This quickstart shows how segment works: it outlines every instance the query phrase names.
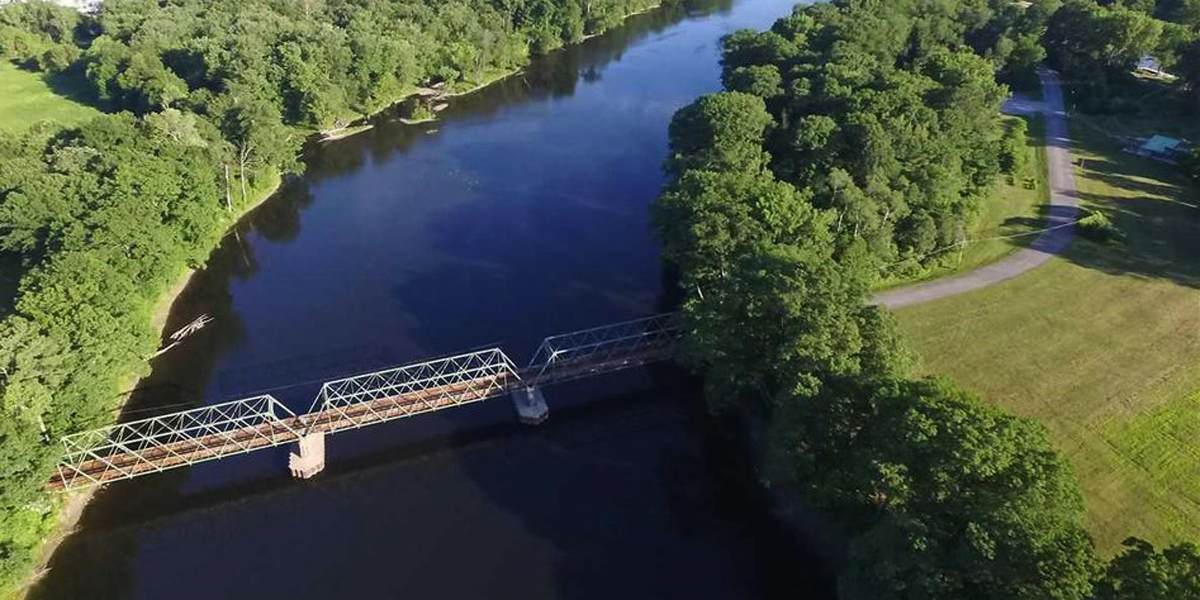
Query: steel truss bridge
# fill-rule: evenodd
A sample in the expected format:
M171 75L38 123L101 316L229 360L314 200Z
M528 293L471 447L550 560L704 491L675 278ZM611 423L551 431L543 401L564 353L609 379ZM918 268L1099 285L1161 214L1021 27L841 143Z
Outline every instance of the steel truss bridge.
M675 353L680 335L678 314L669 313L545 338L526 367L518 369L501 348L491 348L352 376L324 383L307 413L298 415L271 395L261 395L110 426L62 437L65 453L46 487L51 490L73 490L136 477L287 444L299 443L299 454L291 454L290 468L295 476L307 478L324 468L324 435L465 405L510 394L523 421L537 423L548 415L540 387L670 359Z

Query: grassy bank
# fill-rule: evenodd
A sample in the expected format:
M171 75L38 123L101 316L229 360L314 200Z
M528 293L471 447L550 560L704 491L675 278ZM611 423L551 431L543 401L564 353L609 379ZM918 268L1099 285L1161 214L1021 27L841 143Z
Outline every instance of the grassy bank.
M101 113L97 109L76 99L85 96L86 82L66 74L51 75L23 70L6 61L0 60L0 134L13 134L23 132L36 123L48 121L63 127L74 126Z
M1086 497L1089 527L1104 554L1113 552L1122 539L1133 534L1160 543L1200 539L1200 364L1200 218L1197 190L1171 167L1122 153L1118 139L1072 120L1080 198L1084 208L1105 211L1128 238L1124 243L1104 244L1078 239L1068 251L1035 271L988 289L907 309L896 316L923 359L923 372L948 375L1010 411L1039 419L1047 426L1057 447L1072 460ZM1126 121L1125 128L1145 135L1153 132L1153 125Z

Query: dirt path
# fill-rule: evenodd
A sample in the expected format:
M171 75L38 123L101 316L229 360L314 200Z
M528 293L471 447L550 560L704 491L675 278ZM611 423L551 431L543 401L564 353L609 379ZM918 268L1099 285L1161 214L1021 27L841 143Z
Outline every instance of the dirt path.
M1071 155L1061 84L1056 73L1048 69L1039 73L1043 86L1046 128L1047 160L1049 168L1050 202L1045 232L1030 246L996 262L966 273L924 283L892 289L873 296L873 303L892 309L903 308L984 288L1015 277L1039 266L1068 247L1074 236L1074 227L1067 226L1078 218L1078 199Z

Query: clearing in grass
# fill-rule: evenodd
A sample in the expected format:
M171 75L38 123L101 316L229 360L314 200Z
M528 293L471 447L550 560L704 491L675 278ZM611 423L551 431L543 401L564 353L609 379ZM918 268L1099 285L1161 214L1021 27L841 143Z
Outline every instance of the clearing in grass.
M39 122L48 121L63 127L69 127L83 122L99 114L97 109L78 99L85 96L85 83L80 76L67 74L50 75L21 69L7 61L0 61L0 134L15 134L23 132Z

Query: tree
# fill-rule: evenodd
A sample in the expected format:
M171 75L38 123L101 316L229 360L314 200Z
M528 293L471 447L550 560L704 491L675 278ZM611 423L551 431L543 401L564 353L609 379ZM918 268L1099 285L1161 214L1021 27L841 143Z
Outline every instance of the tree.
M781 396L806 396L818 393L826 377L851 376L861 373L864 342L862 334L863 315L859 307L871 277L860 252L835 259L831 243L801 238L790 243L766 244L749 254L738 257L726 278L689 297L683 308L686 334L681 352L686 363L706 369L709 404L721 410L736 406L750 410L770 410Z
M247 184L249 175L257 169L269 166L279 166L283 168L294 168L297 149L297 143L282 122L279 114L275 107L254 94L248 93L227 96L224 104L217 108L222 133L233 149L233 160L236 165L241 192L241 199L244 203L248 198Z
M728 277L735 260L767 244L828 240L827 228L828 216L815 211L808 199L787 183L778 181L766 172L714 171L689 171L666 190L653 209L653 220L663 242L665 259L680 267L688 287L707 286Z
M1200 27L1200 0L1159 0L1156 14L1159 18L1196 29Z
M677 112L668 128L672 154L666 168L676 175L690 169L755 171L765 167L769 159L762 147L767 129L774 121L767 111L762 98L741 92L722 92L704 96Z
M156 55L143 52L135 52L128 59L115 79L115 83L121 91L120 105L136 113L141 114L170 107L177 101L187 96L188 90L186 83L167 69Z
M1050 19L1044 40L1049 56L1062 71L1075 78L1094 77L1128 76L1141 58L1156 48L1163 29L1163 23L1144 13L1117 5L1107 8L1095 4L1093 0L1070 0Z
M1200 597L1200 549L1195 544L1183 543L1157 551L1149 542L1131 537L1124 541L1125 550L1110 561L1103 575L1097 582L1094 600L1162 600Z
M1082 528L1083 502L1068 465L1049 445L1043 428L1030 421L1006 415L946 382L936 380L867 382L850 378L830 381L819 395L788 402L772 436L809 505L839 516L853 531L848 564L839 577L839 593L842 598L981 599L1084 599L1090 592L1095 563L1090 539Z

